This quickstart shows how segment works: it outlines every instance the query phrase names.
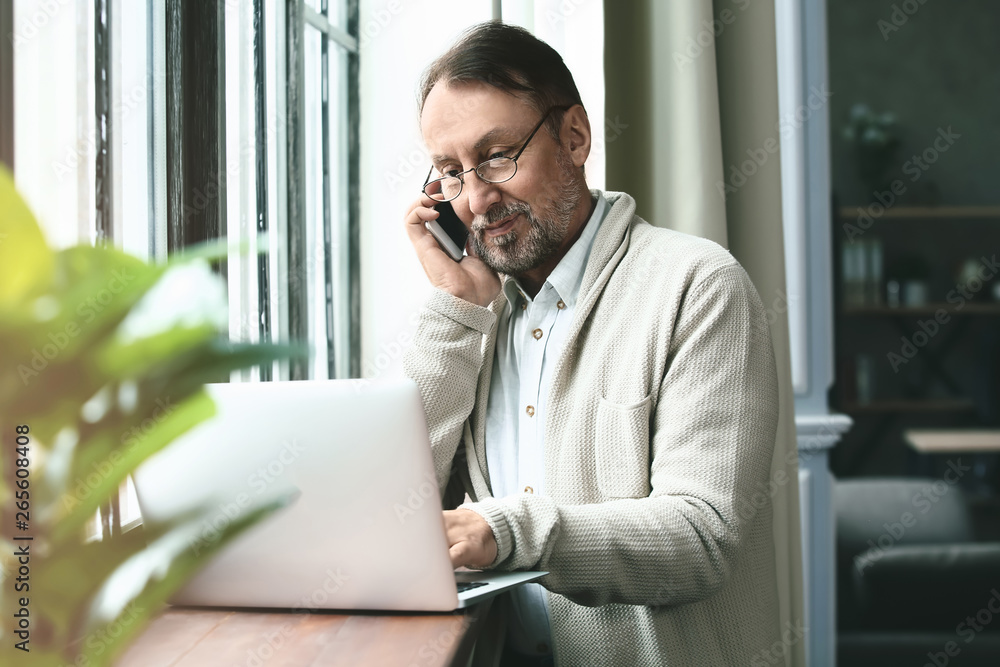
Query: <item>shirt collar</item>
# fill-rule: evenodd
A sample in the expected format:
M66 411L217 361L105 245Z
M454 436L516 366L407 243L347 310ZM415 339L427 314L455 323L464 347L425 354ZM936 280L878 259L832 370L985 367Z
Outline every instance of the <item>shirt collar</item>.
M573 306L576 301L595 236L609 209L608 203L601 191L593 189L592 193L596 200L594 209L581 234L550 274L546 281L556 292L561 300L568 306ZM504 280L503 291L513 311L520 298L528 299L515 278L508 276Z

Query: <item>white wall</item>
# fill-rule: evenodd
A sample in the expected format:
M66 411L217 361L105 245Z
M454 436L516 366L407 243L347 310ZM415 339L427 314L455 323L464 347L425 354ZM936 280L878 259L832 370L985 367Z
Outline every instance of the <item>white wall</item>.
M15 179L17 187L36 216L50 244L60 249L88 239L95 210L92 189L94 178L95 129L92 79L77 77L82 72L92 74L93 3L68 2L48 3L38 0L17 0L14 5L14 29L12 37L14 50ZM78 28L78 23L88 26L84 32Z
M360 227L362 375L371 378L398 375L401 368L401 339L404 343L413 329L414 316L431 289L403 229L403 215L418 195L430 164L417 122L417 93L421 73L467 26L491 18L491 0L470 0L462 2L443 2L432 0L361 0L360 7Z
M593 137L591 154L586 163L587 180L590 187L603 189L605 185L605 139L607 120L604 115L604 39L603 2L599 0L504 0L502 4L502 18L504 22L523 26L555 49L562 57L573 75L590 120Z

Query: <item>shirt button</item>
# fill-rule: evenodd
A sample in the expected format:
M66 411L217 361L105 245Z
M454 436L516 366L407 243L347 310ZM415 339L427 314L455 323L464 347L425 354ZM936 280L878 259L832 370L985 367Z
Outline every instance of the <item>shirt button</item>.
M565 309L566 305L563 300L559 300L556 305L558 309Z
M526 493L533 494L533 489L531 486L527 486L524 488L524 492Z
M534 415L535 411L534 407L530 405L529 404L526 408L526 412L529 417L531 417Z
M527 303L522 301L522 302L521 306L522 310L526 310L527 307Z
M542 329L536 328L532 333L533 337L537 340L541 338L543 334L543 333Z

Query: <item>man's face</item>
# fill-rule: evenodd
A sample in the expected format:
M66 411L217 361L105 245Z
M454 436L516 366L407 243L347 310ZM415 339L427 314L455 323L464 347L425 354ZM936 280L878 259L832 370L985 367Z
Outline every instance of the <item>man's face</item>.
M517 172L511 180L497 184L485 183L473 172L465 174L463 192L452 203L457 214L468 227L475 251L486 264L500 273L517 276L536 267L555 254L561 246L581 198L588 195L580 169L574 166L568 153L543 126L534 136L517 161ZM434 179L444 173L466 171L493 157L515 155L541 118L541 114L522 99L487 85L478 83L455 85L438 82L427 97L421 118L422 133L435 167Z

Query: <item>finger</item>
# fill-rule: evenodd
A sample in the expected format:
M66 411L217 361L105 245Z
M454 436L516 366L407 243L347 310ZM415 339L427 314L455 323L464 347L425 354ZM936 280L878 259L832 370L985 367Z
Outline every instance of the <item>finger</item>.
M421 226L425 222L436 219L440 216L440 212L432 208L419 206L412 209L404 219L407 226Z
M454 568L461 567L469 565L468 559L469 557L469 550L467 542L459 542L449 547L449 555Z
M442 510L442 518L446 534L450 537L455 527L454 510ZM449 542L451 545L453 542Z
M409 218L409 214L414 211L420 210L425 211L434 211L436 205L442 203L430 198L425 195L422 195L408 205L407 214L404 218ZM435 212L434 219L437 215Z
M415 208L407 216L405 220L406 231L409 238L417 249L432 247L432 244L427 241L428 237L431 241L434 241L426 227L427 222L434 220L441 214L433 209ZM437 245L435 240L433 245Z
M408 235L417 253L419 260L426 270L439 269L443 266L450 266L446 263L442 265L442 259L454 263L441 247L439 243L424 225L414 225L408 229ZM433 263L428 265L428 261Z

